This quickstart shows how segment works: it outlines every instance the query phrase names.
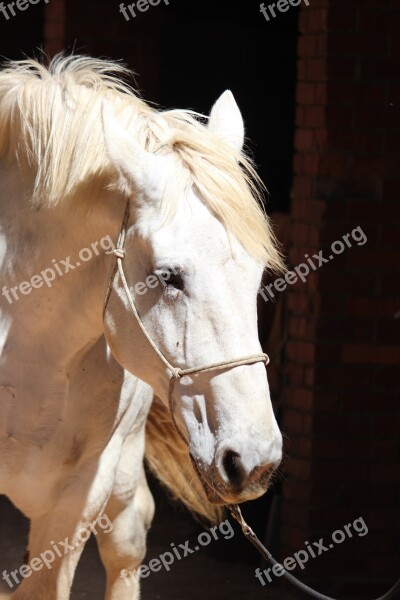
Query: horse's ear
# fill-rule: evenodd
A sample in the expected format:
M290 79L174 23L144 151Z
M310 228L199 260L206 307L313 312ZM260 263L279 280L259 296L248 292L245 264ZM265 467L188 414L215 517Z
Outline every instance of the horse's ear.
M109 106L104 101L102 104L102 117L105 140L106 150L109 160L116 169L120 177L120 183L127 193L131 193L133 189L145 191L149 184L154 186L154 176L157 172L157 157L143 149L136 140L127 133L113 114Z
M208 126L210 130L230 144L236 151L241 152L244 142L244 122L239 108L231 91L227 89L219 98L214 105L210 114Z

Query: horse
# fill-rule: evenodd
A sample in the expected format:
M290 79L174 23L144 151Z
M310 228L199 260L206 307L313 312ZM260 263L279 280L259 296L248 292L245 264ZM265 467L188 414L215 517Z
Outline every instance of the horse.
M87 57L60 55L47 66L33 59L6 63L0 74L0 268L1 280L0 335L0 491L30 520L29 561L18 570L22 580L11 596L13 600L66 600L70 594L74 573L87 538L81 531L94 532L107 577L106 600L138 600L139 582L127 587L120 573L137 569L145 555L146 534L154 515L154 502L144 474L144 457L156 475L192 512L215 521L224 505L256 498L265 492L282 456L282 438L272 410L265 363L257 333L256 297L264 270L281 271L282 257L270 223L261 205L262 188L250 158L243 149L245 138L243 118L230 90L222 93L207 118L190 110L164 110L143 100L127 79L131 73L119 63ZM104 517L109 526L93 528ZM52 550L52 560L42 564Z

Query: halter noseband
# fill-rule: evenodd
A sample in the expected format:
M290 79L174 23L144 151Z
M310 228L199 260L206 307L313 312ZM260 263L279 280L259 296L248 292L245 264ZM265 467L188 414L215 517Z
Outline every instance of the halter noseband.
M116 262L111 276L106 295L103 312L104 317L112 290L115 277L118 270L126 295L127 299L133 314L142 331L152 348L164 364L171 372L168 395L168 403L172 421L176 430L187 445L187 441L176 421L174 410L174 391L175 383L183 377L189 375L226 369L263 362L267 365L270 360L267 354L263 353L256 355L249 356L234 360L223 361L204 366L185 369L173 366L156 345L147 331L145 326L139 314L133 297L129 288L123 267L123 260L125 256L125 243L129 217L129 201L128 201L120 233L118 238L117 245L113 252L116 257Z
M177 432L187 445L187 440L177 424L173 408L173 394L176 381L187 375L233 368L238 366L254 364L260 362L269 363L269 357L264 353L235 360L216 363L207 366L184 369L173 366L158 348L147 331L138 312L127 282L123 268L123 260L125 256L125 241L129 215L129 201L125 213L121 230L114 253L116 257L116 263L113 270L105 298L103 317L105 313L112 290L115 274L119 272L129 304L136 319L146 338L158 356L171 372L168 397L168 403L172 421ZM233 516L240 525L245 536L255 547L265 559L274 565L279 565L251 528L245 521L238 504L229 504L228 508ZM303 592L317 600L333 600L333 599L312 589L284 570L283 575L287 580ZM393 600L398 597L400 589L400 580L399 579L388 592L377 600ZM190 456L193 466L201 482L203 483L202 477L197 465L192 456Z

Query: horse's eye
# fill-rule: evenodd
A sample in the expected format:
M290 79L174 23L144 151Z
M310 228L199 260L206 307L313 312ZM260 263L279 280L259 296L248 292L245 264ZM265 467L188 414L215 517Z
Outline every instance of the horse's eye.
M181 273L178 269L174 268L164 268L158 275L159 278L164 286L172 288L179 290L184 290L184 284L183 277Z

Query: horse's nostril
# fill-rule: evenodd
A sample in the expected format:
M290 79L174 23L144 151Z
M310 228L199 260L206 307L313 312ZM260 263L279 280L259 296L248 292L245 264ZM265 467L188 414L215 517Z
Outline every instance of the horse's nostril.
M230 450L226 450L223 457L222 462L223 467L231 485L237 488L241 487L245 478L245 469L242 460L240 456L237 452Z

